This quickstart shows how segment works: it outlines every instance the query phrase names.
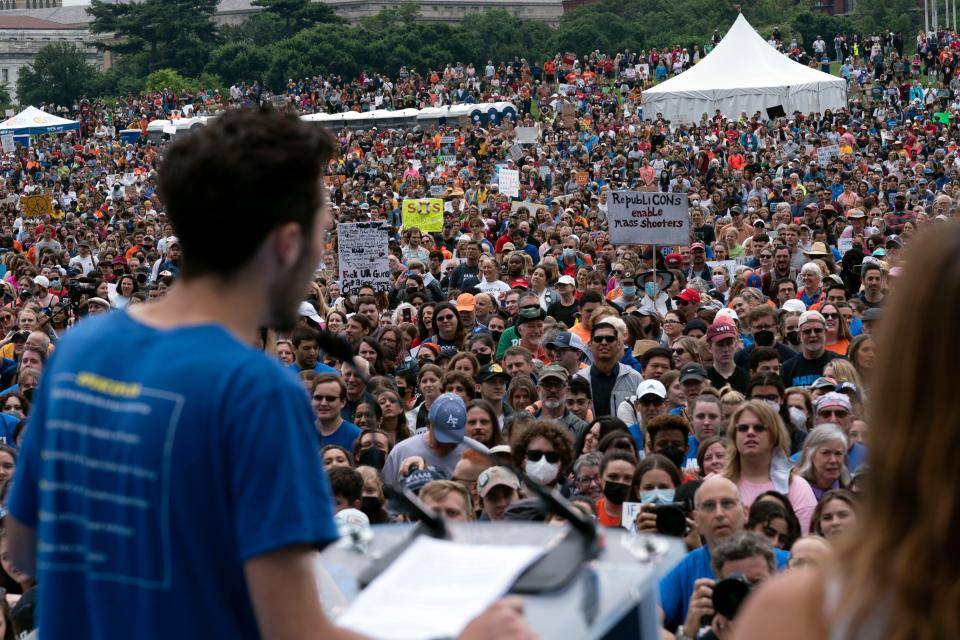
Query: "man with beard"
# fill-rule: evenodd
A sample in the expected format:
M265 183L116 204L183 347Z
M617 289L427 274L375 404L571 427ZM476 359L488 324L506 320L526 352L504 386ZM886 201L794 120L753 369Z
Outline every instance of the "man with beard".
M570 376L567 370L558 364L552 364L544 367L540 372L538 388L541 407L535 414L535 418L554 421L564 425L569 429L575 442L587 427L587 423L567 409L566 402Z
M182 244L181 279L165 298L81 322L63 338L33 407L5 525L10 560L39 582L39 626L51 637L145 638L298 637L355 638L353 633L336 628L323 611L314 568L316 549L338 539L331 492L318 455L318 437L302 382L276 360L251 347L264 325L288 331L296 325L298 305L322 254L329 214L324 204L322 173L334 150L329 136L288 113L237 109L168 146L158 177L162 200ZM485 636L526 633L518 605L503 601L462 632L478 636L477 624L487 624ZM49 513L70 514L69 518L48 518Z

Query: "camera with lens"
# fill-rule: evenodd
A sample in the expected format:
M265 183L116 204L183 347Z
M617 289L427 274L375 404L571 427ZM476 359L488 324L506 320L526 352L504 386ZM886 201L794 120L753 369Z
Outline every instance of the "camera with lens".
M734 620L741 605L753 588L753 584L740 573L733 573L728 577L719 581L713 586L712 601L714 610L729 620Z
M652 511L656 516L656 528L658 533L676 537L683 537L687 529L687 517L691 510L691 506L688 501L680 501L661 504L654 507Z
M79 303L82 296L89 298L97 295L97 288L93 279L81 277L71 280L67 283L67 292L64 297L68 299L75 304Z

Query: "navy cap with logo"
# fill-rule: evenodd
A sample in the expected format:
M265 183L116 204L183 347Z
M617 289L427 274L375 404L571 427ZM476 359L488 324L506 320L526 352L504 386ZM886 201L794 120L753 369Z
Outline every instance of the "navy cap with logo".
M511 377L498 363L491 363L484 366L478 371L477 381L481 383L486 382L498 376L504 378L508 383Z
M690 380L694 380L702 382L707 380L708 376L706 371L702 365L695 363L687 363L681 368L678 380L679 380L680 384Z
M448 392L441 395L436 399L430 408L428 415L429 420L433 428L434 437L438 443L449 444L458 444L463 442L465 430L466 416L466 407L460 395Z

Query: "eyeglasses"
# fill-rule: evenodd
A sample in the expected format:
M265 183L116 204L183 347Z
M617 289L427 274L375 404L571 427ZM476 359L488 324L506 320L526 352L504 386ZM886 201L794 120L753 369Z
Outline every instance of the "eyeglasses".
M526 453L526 459L532 462L537 462L541 460L541 458L546 458L546 461L551 464L559 462L560 458L560 453L555 451L546 451L530 449Z
M661 406L665 400L655 396L653 397L644 397L639 400L640 405L645 406Z
M617 342L617 337L608 335L603 335L599 336L593 336L592 341L599 344L606 343L611 344Z
M802 335L818 335L824 333L824 328L813 328L809 329L800 330Z
M332 395L321 395L317 394L313 395L313 399L318 402L334 403L340 400L340 396Z
M600 476L583 476L576 478L576 482L581 485L600 484Z
M736 427L737 432L743 434L747 433L752 430L758 434L764 433L767 429L766 425L760 424L737 424Z
M664 325L669 324L683 324L679 321L674 319L667 319L669 320L664 320L663 323Z
M839 315L838 313L822 313L821 315L826 319L836 319L840 316Z
M437 318L436 318L438 322L452 322L454 321L456 317L452 314L448 314L448 315L441 316L437 316Z
M716 500L707 500L697 506L697 509L706 513L714 512L718 506L725 510L731 510L735 508L740 504L739 501L731 498L726 498L718 501Z

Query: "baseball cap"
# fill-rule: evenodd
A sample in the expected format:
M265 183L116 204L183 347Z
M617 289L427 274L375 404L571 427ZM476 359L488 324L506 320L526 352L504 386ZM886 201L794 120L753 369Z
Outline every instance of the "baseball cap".
M425 469L416 469L410 472L403 480L404 487L416 494L427 484L435 480L441 480L448 479L436 468L429 467Z
M674 299L679 299L687 302L699 304L702 300L700 293L696 290L691 288L684 288Z
M566 349L568 348L577 349L587 357L589 361L593 358L580 337L570 332L559 332L550 342L544 345L558 349Z
M669 268L678 267L682 265L682 258L681 254L677 253L671 253L666 255L664 260L667 267Z
M829 407L837 407L842 408L852 413L852 406L848 397L842 393L834 392L828 392L817 399L815 406L817 412Z
M784 302L781 308L784 312L797 312L802 313L806 311L806 305L801 300L797 299L791 299Z
M460 395L448 392L441 395L435 400L428 413L428 418L434 429L434 436L439 443L458 444L463 442L466 419L466 407Z
M515 326L519 326L527 322L539 320L544 320L545 314L540 306L534 307L523 307L519 309L515 322Z
M880 308L869 308L864 311L861 318L863 322L871 322L881 320L882 312Z
M321 324L322 320L317 311L309 301L302 301L299 306L298 312L299 316L308 318L317 324Z
M847 217L852 219L853 218L866 218L866 213L861 209L857 208L853 208L847 213Z
M708 378L707 373L703 366L697 363L690 362L684 365L680 370L679 378L678 379L681 384L689 380L705 381Z
M529 281L525 278L515 278L511 283L511 288L518 288L529 289Z
M818 311L812 310L802 312L797 325L797 330L799 331L805 323L812 321L819 321L820 323L825 325L825 319Z
M498 376L502 377L509 381L511 377L502 367L502 366L496 363L490 363L480 368L477 378L478 382L482 383L490 380Z
M721 339L732 337L737 337L738 333L735 326L732 323L718 319L708 328L707 337L708 342L712 342Z
M699 249L700 250L705 250L705 246L704 243L697 242L690 245L690 249L691 251Z
M43 288L49 288L50 284L49 280L46 276L40 275L34 276L33 282Z
M563 275L557 280L557 284L563 284L567 285L576 286L576 280L571 276L567 275Z
M474 294L464 293L458 296L456 300L456 307L458 311L474 311L476 303Z
M640 399L647 395L654 395L662 399L666 399L667 395L666 389L660 381L652 379L650 380L645 380L638 385L636 394L636 398Z
M811 386L811 388L816 390L825 389L835 390L837 385L836 381L832 378L821 376L815 380Z
M106 308L110 308L111 306L110 302L102 298L98 297L92 297L87 300L88 306L92 304L100 306Z
M370 527L369 517L363 512L358 509L348 508L340 511L335 514L334 519L338 532L341 537L345 537L371 530Z
M506 486L519 491L520 485L518 478L510 471L504 467L496 466L484 470L479 476L477 480L478 495L484 499L495 486Z
M539 381L542 382L549 378L557 379L563 382L567 382L569 378L569 373L565 368L559 365L551 364L542 368L539 375Z
M735 323L740 321L739 317L735 310L728 308L723 308L718 311L716 315L715 320L722 318L726 318Z

